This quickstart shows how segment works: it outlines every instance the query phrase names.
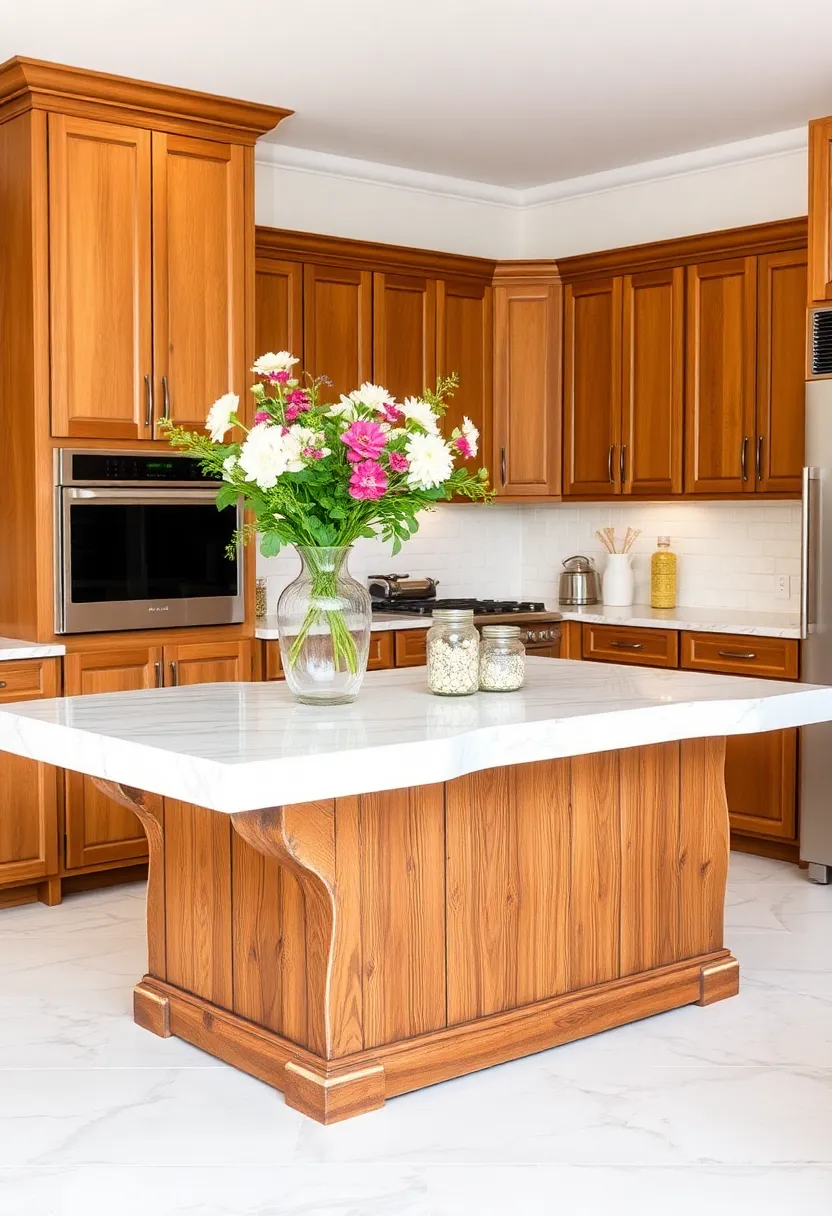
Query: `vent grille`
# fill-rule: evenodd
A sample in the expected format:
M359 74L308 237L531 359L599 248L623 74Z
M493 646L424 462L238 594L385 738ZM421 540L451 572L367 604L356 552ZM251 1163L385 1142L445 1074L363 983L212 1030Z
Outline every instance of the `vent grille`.
M812 312L812 374L816 376L832 375L832 309L822 309Z

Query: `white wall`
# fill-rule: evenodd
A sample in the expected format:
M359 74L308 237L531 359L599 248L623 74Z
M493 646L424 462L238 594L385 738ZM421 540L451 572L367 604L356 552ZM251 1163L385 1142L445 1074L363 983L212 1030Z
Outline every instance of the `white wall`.
M671 535L671 546L678 556L677 604L687 607L714 607L766 612L799 612L800 537L800 504L791 502L739 503L686 503L562 505L526 509L519 526L522 537L522 595L555 604L558 575L563 559L578 553L595 558L597 569L603 570L604 548L594 537L595 530L611 524L621 540L629 526L643 530L633 549L637 602L649 603L649 559L659 535ZM775 596L776 577L782 573L790 577L790 598L786 601Z

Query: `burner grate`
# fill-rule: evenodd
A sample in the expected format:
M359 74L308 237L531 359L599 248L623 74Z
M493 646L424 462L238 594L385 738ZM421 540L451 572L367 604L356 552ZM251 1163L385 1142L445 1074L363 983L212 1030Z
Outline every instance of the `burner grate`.
M528 601L465 598L445 599L383 600L373 600L373 612L418 615L429 615L438 609L472 609L477 616L540 612L545 611L545 603L538 601Z

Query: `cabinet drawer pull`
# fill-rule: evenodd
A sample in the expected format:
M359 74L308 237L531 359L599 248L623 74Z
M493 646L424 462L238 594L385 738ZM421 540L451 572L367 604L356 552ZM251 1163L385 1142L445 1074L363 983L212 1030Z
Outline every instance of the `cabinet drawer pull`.
M163 687L163 666L161 661L154 662L155 683L157 688Z
M721 650L718 653L719 657L734 659L753 660L757 658L757 654L754 652L736 652Z
M6 688L7 686L7 681L0 680L0 688Z
M146 429L151 427L153 419L153 387L152 380L150 375L145 375L144 378L146 401L145 424Z
M625 457L627 445L622 443L620 450L619 468L620 474L620 480L622 487L625 483L626 479L626 470Z
M749 440L748 436L744 436L742 441L741 456L741 476L743 482L747 482L748 478L747 469L747 453Z
M631 642L615 640L611 640L609 644L611 647L616 648L639 650L644 648L644 644L639 642Z
M762 457L763 437L759 436L757 440L756 455L756 477L758 482L762 482Z
M171 685L175 687L178 685L178 661L170 661L169 664L170 677Z
M504 446L500 450L500 470L501 484L504 488L506 484L506 450Z
M610 445L608 455L608 476L610 484L614 484L613 460L615 449L615 445Z
M170 393L167 375L163 375L162 378L163 400L163 419L168 420L170 417Z

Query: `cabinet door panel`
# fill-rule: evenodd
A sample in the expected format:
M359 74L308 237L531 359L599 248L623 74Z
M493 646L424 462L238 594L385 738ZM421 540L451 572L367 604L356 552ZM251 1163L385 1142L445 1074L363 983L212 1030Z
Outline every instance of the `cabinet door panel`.
M434 388L436 373L436 281L428 278L375 272L373 279L373 380L384 387L400 402L407 396L421 396L426 387Z
M204 683L249 681L252 677L252 648L249 640L226 642L201 642L167 646L164 652L167 685L186 685Z
M796 824L797 770L797 730L789 729L761 734L732 736L727 739L726 754L726 790L731 826L736 831L771 837L780 840L795 840L797 833Z
M626 494L681 494L683 475L684 299L684 269L674 269L625 276L623 281L622 426L619 472L622 492Z
M151 328L151 251L150 132L113 124L53 114L49 116L49 188L52 434L61 436L131 439L149 435L146 376L152 375Z
M809 123L809 301L821 303L832 299L832 118L825 118Z
M494 418L494 441L495 481L497 489L506 495L542 497L559 493L558 459L559 439L557 336L559 331L559 294L554 286L544 284L518 285L495 287Z
M324 390L323 400L337 401L340 395L348 393L372 377L372 276L370 272L345 268L305 264L304 269L304 370L314 376L326 375L333 384Z
M688 266L686 383L687 422L686 491L694 493L737 493L754 491L756 342L756 259L752 257Z
M245 299L244 260L246 221L243 148L155 132L152 137L153 169L153 285L154 367L157 398L156 419L167 415L179 425L202 431L208 407L220 396L232 390L244 398L247 380L245 365Z
M67 771L65 779L66 801L66 866L71 869L94 864L132 859L140 860L147 856L146 838L140 822L133 812L115 803L98 790L87 776ZM154 687L161 682L161 648L138 646L105 651L68 654L64 661L64 691L67 696L125 691Z
M472 469L488 461L492 443L492 290L490 286L441 280L437 283L437 374L443 376L456 372L460 378L459 387L449 402L442 429L448 437L467 415L481 432L478 459L470 464Z
M619 277L595 282L566 285L564 305L564 495L607 497L620 491L619 453L621 408L621 362L622 282Z
M303 268L301 263L257 259L256 265L255 288L255 351L257 356L269 352L288 350L299 358L303 356L302 300Z
M805 385L807 252L803 249L763 256L759 260L757 414L757 450L754 455L758 491L800 492L804 458L805 422Z

